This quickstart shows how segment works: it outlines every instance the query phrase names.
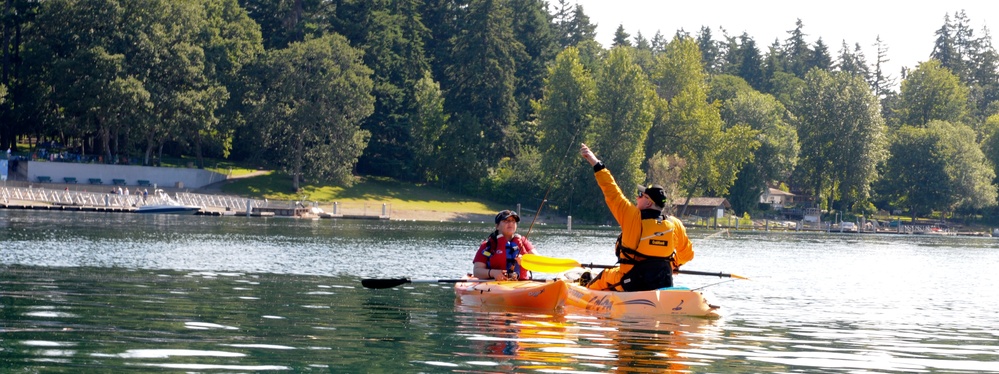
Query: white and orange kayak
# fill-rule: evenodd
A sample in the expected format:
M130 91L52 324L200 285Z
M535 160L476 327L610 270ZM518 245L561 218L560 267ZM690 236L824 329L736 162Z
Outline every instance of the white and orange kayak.
M675 287L646 291L621 292L592 290L575 283L569 283L566 306L585 309L599 316L611 318L639 319L650 318L680 316L687 316L713 318L720 317L719 311L720 307L710 304L703 292L680 287Z
M464 305L504 308L522 308L554 311L560 309L565 305L568 288L567 283L562 279L543 281L489 281L463 282L454 284L457 301Z

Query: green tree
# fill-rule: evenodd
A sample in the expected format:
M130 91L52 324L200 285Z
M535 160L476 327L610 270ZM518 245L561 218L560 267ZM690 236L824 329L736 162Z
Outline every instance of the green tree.
M303 40L308 36L315 36L323 31L315 29L320 25L329 25L322 20L335 10L336 2L319 0L240 0L240 3L246 11L248 15L260 25L264 47L269 50L286 48L289 43Z
M888 73L884 71L884 66L890 61L887 56L888 52L888 47L881 40L879 35L875 43L877 53L871 85L875 95L879 98L883 100L895 84L896 80Z
M623 190L632 191L646 179L641 169L645 156L644 145L654 118L653 104L656 99L655 93L644 72L631 60L631 55L626 47L618 47L611 50L597 85L592 132L587 134L586 138L591 146L612 173ZM581 202L582 210L589 214L607 214L606 208L601 200L594 199ZM589 183L586 192L590 196L600 196L595 184Z
M364 51L364 63L373 70L375 112L362 123L362 128L372 134L357 167L359 173L387 176L407 180L416 180L418 166L412 163L412 148L405 146L411 142L410 136L412 124L408 121L414 105L416 82L423 78L430 66L425 54L423 41L428 37L430 32L422 23L419 11L419 2L415 0L395 1L346 1L340 4L336 30L349 29L353 35L351 45L357 46Z
M808 60L807 69L817 68L828 71L832 69L832 59L829 52L828 45L827 47L820 37L816 42L812 50L810 58Z
M953 196L948 189L949 180L942 157L938 135L927 128L904 125L893 133L889 152L891 156L885 164L884 178L878 182L879 195L887 199L892 206L907 209L913 219L919 216L925 216L935 209L952 205L954 201Z
M373 112L371 70L362 64L361 51L350 46L344 37L334 34L291 44L287 48L270 52L265 59L266 74L257 99L255 122L268 131L264 137L268 142L273 160L292 176L292 187L297 191L303 176L349 186L352 182L352 171L367 142L369 134L360 128L361 121Z
M729 200L737 214L754 210L761 194L770 186L775 186L782 182L788 181L797 163L800 147L796 130L793 126L790 112L778 101L770 95L753 90L743 90L736 93L734 97L723 102L721 110L722 118L728 128L742 123L759 132L756 139L761 146L752 153L754 162L746 164L739 172L738 176L730 192Z
M967 123L969 113L968 94L968 89L959 81L958 77L942 66L941 62L936 60L930 60L919 64L901 84L899 116L903 124L922 126L933 120L939 120L958 123Z
M864 55L859 44L855 45L852 52L844 40L841 47L837 61L837 69L840 71L859 76L866 81L871 82L871 74ZM874 94L880 98L876 91Z
M990 161L994 171L999 175L999 114L993 114L986 119L980 131L983 134L981 144L982 151L986 159ZM999 181L994 182L999 183Z
M702 56L702 64L706 72L710 74L717 74L721 73L720 67L721 65L721 48L718 41L713 40L711 28L703 25L696 36L697 43Z
M555 57L559 49L546 9L546 2L542 0L511 0L510 5L512 12L514 38L522 44L525 52L517 62L515 95L520 109L518 119L523 125L524 131L530 133L524 143L533 144L536 137L530 130L527 124L533 125L536 116L530 103L541 98L544 85L544 79L547 74L547 66Z
M34 112L33 108L22 108L22 103L33 101L27 98L26 87L32 87L31 79L25 79L25 61L22 50L26 39L33 37L24 30L35 27L34 18L42 4L38 1L26 0L6 0L0 14L0 41L2 48L0 55L0 86L5 87L5 100L0 106L0 149L10 149L17 150L16 136L28 133L33 126L27 124L29 118L36 117L28 114Z
M798 19L794 30L788 31L789 37L785 41L780 53L783 67L783 71L793 74L798 77L803 78L808 71L809 66L809 62L813 57L813 53L805 39L806 35L803 30L804 26L802 20Z
M690 198L696 194L712 193L718 196L726 195L733 182L738 171L745 163L751 161L752 153L760 144L755 139L756 132L745 125L736 125L724 130L718 106L708 102L707 77L700 62L701 57L692 38L676 38L668 45L665 53L658 57L656 68L651 75L662 100L668 101L668 114L661 123L656 123L649 135L645 157L650 160L658 153L678 156L687 166L681 173L681 188L685 197Z
M562 190L566 185L585 185L591 182L586 177L592 178L591 173L570 173L574 159L566 160L568 149L576 148L590 126L593 115L590 109L595 100L595 84L593 79L583 66L577 48L569 47L557 56L554 63L549 67L542 99L534 103L535 110L538 114L540 161L545 175L549 176L550 181L538 181L551 183L550 188ZM563 193L551 196L552 202L555 206L569 206L571 195Z
M841 209L850 210L855 202L867 202L871 196L870 186L877 178L876 165L885 159L886 141L884 121L880 114L877 101L864 81L860 77L840 72L831 73L814 68L805 78L806 85L800 95L810 99L799 101L794 111L799 119L798 134L801 144L800 176L813 193L824 196L831 208L835 201L839 201Z
M996 173L975 141L973 129L965 125L933 120L924 127L904 126L898 130L891 147L892 157L886 165L885 182L881 184L884 195L890 197L894 205L908 208L913 218L925 215L935 210L952 213L956 209L979 209L996 205L997 189L993 183Z
M246 79L244 75L244 67L254 62L263 52L262 38L259 26L235 0L204 0L202 5L205 9L205 23L198 42L204 51L206 79L215 87L214 92L227 98L216 114L217 118L201 122L199 127L192 128L194 149L199 166L205 166L203 158L206 152L215 157L228 157L233 147L233 139L237 131L243 128L242 112L246 109L243 105L245 95ZM220 87L224 87L224 93Z
M631 47L632 45L630 41L630 34L625 31L623 24L620 24L618 28L616 29L613 40L612 45L614 47L622 46Z
M519 107L515 98L517 62L526 59L523 45L514 39L510 9L497 0L475 0L470 7L465 29L456 39L447 71L448 81L453 85L445 87L446 105L449 112L470 117L453 125L462 123L481 127L479 131L462 131L471 138L465 139L472 148L462 153L481 158L485 165L496 165L502 157L512 157L523 141L521 137L523 129L518 128L516 120ZM483 168L474 172L479 174L473 180L483 177L487 170Z
M410 131L410 137L411 141L408 145L412 154L417 180L424 182L433 182L438 181L442 171L450 166L447 160L439 157L444 141L443 136L448 130L449 115L444 112L444 99L439 84L433 80L428 71L416 84L414 91L414 107L408 122L412 124Z

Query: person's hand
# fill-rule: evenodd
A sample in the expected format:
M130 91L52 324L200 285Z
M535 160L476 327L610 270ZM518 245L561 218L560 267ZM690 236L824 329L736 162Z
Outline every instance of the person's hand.
M498 269L490 269L488 272L488 276L493 279L499 281L507 280L506 274L507 273Z
M581 144L580 155L592 166L596 165L599 161L594 154L586 144Z

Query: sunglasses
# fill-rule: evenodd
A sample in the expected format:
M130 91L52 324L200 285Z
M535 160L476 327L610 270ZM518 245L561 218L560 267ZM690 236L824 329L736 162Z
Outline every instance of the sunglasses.
M639 198L643 196L644 194L644 192L640 190L638 190L637 193L636 198Z

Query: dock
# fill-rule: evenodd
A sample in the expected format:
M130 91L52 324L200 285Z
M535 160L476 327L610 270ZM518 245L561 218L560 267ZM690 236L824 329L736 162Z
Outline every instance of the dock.
M259 200L236 196L215 194L204 194L176 191L173 198L182 204L201 207L197 215L213 216L276 217L328 219L351 219L388 220L390 212L386 204L381 204L380 214L368 214L370 203L356 209L361 211L344 214L345 206L335 202L330 204L331 214L320 208L318 202ZM71 190L67 187L60 189L30 186L26 187L0 187L0 209L52 210L98 212L133 213L141 206L155 203L155 197L136 193L129 195L106 192L91 192L84 190Z

